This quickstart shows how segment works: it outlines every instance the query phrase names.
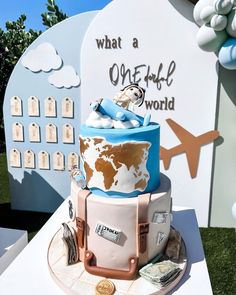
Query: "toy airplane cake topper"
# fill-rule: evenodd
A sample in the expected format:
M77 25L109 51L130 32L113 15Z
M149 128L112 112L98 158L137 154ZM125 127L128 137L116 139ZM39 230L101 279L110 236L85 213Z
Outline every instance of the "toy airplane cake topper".
M135 105L140 106L143 104L145 95L145 90L137 84L130 84L123 89L114 97L113 101L109 99L102 99L90 104L93 112L87 120L86 125L91 127L104 128L132 128L142 126L149 126L151 115L147 114L143 117L136 114L129 109ZM160 159L163 161L164 169L168 171L172 157L184 153L186 154L188 164L191 178L195 178L197 174L198 166L200 155L201 146L211 143L219 137L219 132L215 130L210 131L198 136L195 136L171 119L165 120L182 143L169 149L162 146L160 148ZM107 121L107 123L103 122Z
M129 109L135 106L136 104L139 108L143 104L145 95L145 90L137 84L130 84L123 89L114 97L113 101L109 99L101 99L93 103L91 103L91 107L93 111L100 113L105 119L109 118L114 121L119 121L126 123L131 123L129 124L119 124L120 128L129 128L149 125L151 117L151 115L147 114L143 117L136 114ZM114 126L108 127L111 128L118 125L114 122ZM105 126L100 128L106 128Z

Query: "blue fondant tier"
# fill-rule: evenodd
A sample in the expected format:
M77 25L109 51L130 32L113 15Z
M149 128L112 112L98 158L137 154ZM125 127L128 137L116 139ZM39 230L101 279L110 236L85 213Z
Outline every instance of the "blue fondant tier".
M130 129L101 129L93 128L82 125L80 131L80 151L82 162L82 168L86 178L88 187L94 194L99 195L118 198L127 197L134 197L140 194L153 191L158 188L160 181L159 159L160 137L160 124L152 123L145 127L141 127Z

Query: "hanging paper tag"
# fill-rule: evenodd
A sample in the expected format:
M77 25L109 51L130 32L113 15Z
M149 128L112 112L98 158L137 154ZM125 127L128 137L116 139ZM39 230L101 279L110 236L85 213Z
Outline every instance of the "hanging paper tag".
M21 166L21 153L16 149L11 149L10 152L10 165L11 167L15 167L20 168Z
M50 123L46 125L46 142L56 143L57 141L57 128L54 124Z
M65 169L64 164L64 154L62 154L62 153L58 151L59 152L55 152L53 155L53 166L54 170L59 170L61 171Z
M40 129L38 125L39 124L33 123L32 122L29 126L29 141L32 142L40 142Z
M11 99L10 103L11 107L11 115L14 116L22 116L22 100L18 97L17 96L13 96Z
M39 169L43 169L47 170L50 169L49 158L49 154L45 151L40 151L38 155L38 163Z
M39 102L38 98L34 96L30 96L28 99L28 115L31 116L39 116Z
M67 97L62 100L62 117L69 118L73 118L74 110L74 104L72 99L68 97Z
M68 170L71 171L74 166L78 167L79 165L79 159L78 154L74 152L70 152L68 155Z
M24 137L23 128L22 124L18 122L14 123L13 122L12 129L12 136L14 141L18 141L22 142L24 141Z
M47 97L44 102L44 108L45 116L48 117L56 117L56 102L54 98L52 97Z
M63 127L63 143L74 143L74 132L73 127L69 124L64 124Z
M25 168L29 168L34 169L35 167L35 157L34 153L30 150L26 150L24 153L24 166Z

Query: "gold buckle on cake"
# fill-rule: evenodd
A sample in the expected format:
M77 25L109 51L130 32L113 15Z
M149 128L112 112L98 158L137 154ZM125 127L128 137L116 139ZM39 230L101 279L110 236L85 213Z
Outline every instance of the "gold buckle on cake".
M84 235L85 225L85 221L79 217L76 218L77 234L78 244L80 248L83 248L84 246Z
M139 224L138 225L139 244L139 249L140 253L144 253L146 251L147 247L147 235L149 232L149 223L141 223Z

